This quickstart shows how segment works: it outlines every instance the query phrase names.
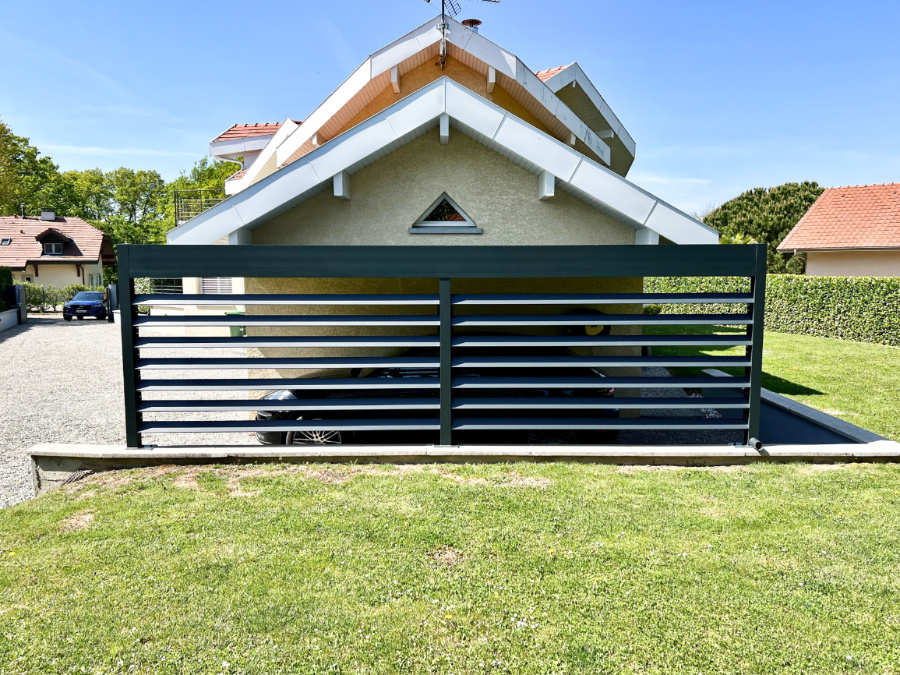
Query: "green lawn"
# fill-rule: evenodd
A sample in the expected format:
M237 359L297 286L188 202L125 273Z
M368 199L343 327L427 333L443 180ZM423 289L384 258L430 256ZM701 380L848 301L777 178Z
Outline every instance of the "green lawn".
M845 420L896 441L900 441L900 348L801 335L766 332L764 340L763 369L763 387ZM743 348L664 348L654 348L653 354L662 356L707 354L712 355L742 355ZM744 332L741 328L691 326L680 330L676 327L645 327L645 334L701 333L704 329L720 334ZM696 374L700 369L680 369L681 374ZM722 368L727 372L742 374L743 369Z
M764 465L727 469L642 469L570 464L396 467L219 467L105 474L0 512L0 673L481 673L900 673L900 467L893 465Z

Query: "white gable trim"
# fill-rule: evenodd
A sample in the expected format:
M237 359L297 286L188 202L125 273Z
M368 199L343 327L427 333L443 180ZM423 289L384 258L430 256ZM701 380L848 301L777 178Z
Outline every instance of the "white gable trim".
M672 207L601 165L451 80L444 77L403 99L344 134L168 233L169 244L209 244L239 229L252 229L332 185L333 176L343 171L352 174L439 125L440 116L447 114L454 127L539 176L545 170L556 176L559 186L635 229L649 228L677 244L716 243L719 239L716 231Z
M581 87L597 110L609 124L612 132L621 139L633 158L636 151L636 143L577 62L565 68L543 83L555 93L559 91L564 87L576 84Z
M247 169L246 173L239 179L229 181L228 190L228 194L233 194L241 191L251 184L258 175L266 161L272 154L275 148L298 129L302 124L295 123L291 118L287 118L282 124L276 133L271 137L259 156L256 157L251 165L245 169Z
M274 139L263 154L268 159L274 150L278 167L284 164L295 152L312 139L316 132L342 109L369 82L389 72L403 62L440 41L440 32L437 26L439 18L426 23L372 55L332 94L308 117L297 131L284 140ZM611 155L610 147L573 112L518 58L477 33L448 17L448 42L467 52L494 70L495 76L502 74L518 83L603 161L609 164ZM249 170L244 178L252 182Z

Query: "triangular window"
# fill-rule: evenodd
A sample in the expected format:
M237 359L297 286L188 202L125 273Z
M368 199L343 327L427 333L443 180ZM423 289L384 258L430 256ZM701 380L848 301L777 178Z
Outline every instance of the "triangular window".
M472 220L445 192L429 207L410 229L411 233L453 234L470 233L476 234L483 232Z

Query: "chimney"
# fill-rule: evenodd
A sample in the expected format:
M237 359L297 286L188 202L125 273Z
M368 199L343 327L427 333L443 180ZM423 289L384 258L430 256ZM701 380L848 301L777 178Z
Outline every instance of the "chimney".
M21 218L24 220L26 217L26 204L25 202L21 202L19 206L20 206Z
M483 22L477 19L467 19L462 21L462 24L467 27L474 31L476 33L480 33L479 28Z
M56 220L56 214L55 209L45 208L41 208L41 220L44 221L52 222Z

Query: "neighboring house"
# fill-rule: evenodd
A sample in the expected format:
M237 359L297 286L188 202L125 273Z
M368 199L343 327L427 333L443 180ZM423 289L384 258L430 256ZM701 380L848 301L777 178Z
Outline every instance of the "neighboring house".
M900 183L829 188L825 190L778 247L778 252L806 253L806 274L814 276L900 276Z
M717 232L625 179L635 157L635 141L577 63L536 74L514 55L450 18L444 35L436 18L373 54L301 124L286 119L244 167L227 181L230 197L167 233L168 244L303 245L634 245L718 243ZM429 292L412 280L389 282L249 278L244 280L247 293ZM542 292L641 292L642 278L546 281ZM222 139L230 132L245 133L247 125L233 127L210 146L264 139L274 125L263 126L259 136ZM617 311L640 312L640 306L622 306ZM278 334L279 329L256 329L252 333ZM291 307L284 311L305 312L307 308Z
M45 210L40 217L0 216L0 265L11 268L14 280L18 282L26 281L45 286L62 287L75 284L98 286L103 285L103 264L115 264L115 254L110 240L103 232L81 219L73 217L59 217L52 211Z

